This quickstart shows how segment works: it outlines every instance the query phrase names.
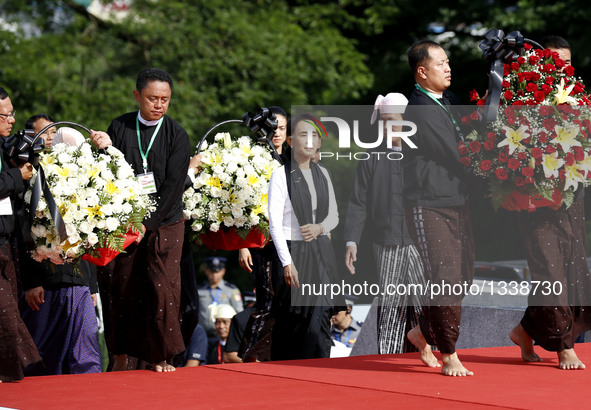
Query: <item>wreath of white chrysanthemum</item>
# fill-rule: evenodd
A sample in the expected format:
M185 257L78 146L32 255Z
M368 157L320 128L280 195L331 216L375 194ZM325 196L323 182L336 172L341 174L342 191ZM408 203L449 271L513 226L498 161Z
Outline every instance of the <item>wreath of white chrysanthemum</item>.
M190 220L194 239L209 231L216 232L221 229L235 227L240 235L244 236L255 227L268 236L268 212L267 195L270 176L280 164L272 158L269 149L253 143L252 139L245 136L233 140L229 133L217 133L212 144L204 143L201 168L192 186L185 191L183 198L185 219Z
M32 236L36 246L31 252L34 259L38 261L48 260L57 264L74 262L86 253L90 253L99 248L107 248L122 252L123 236L129 229L139 231L145 216L154 210L154 201L148 195L144 194L131 166L127 163L123 154L113 146L109 146L104 153L99 153L86 142L78 147L64 144L56 144L51 151L40 154L40 164L43 168L47 183L65 224L68 239L61 241L43 196L36 209L31 230ZM25 195L25 203L30 204L33 185L38 174L35 174Z

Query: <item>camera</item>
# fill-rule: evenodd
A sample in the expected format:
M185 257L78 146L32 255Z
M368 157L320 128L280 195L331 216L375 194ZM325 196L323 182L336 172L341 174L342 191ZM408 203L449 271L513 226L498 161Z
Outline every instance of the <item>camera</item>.
M24 130L20 130L15 134L5 139L3 143L3 149L6 160L14 167L17 167L22 164L28 162L36 167L39 163L39 153L43 151L44 147L44 138L38 138L35 141L35 131L30 129L26 129Z

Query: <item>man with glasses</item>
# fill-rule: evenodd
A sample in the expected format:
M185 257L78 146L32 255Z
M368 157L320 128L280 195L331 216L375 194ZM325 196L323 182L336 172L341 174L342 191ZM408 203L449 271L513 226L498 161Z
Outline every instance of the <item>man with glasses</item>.
M35 363L41 360L40 356L28 331L19 314L17 299L17 280L10 242L10 237L15 225L15 219L13 214L12 197L24 191L24 181L32 178L32 166L28 163L23 164L16 168L9 168L7 163L0 157L0 342L0 382L19 380L23 379L23 368L30 364ZM4 138L10 136L15 120L15 111L6 90L0 87L0 136Z

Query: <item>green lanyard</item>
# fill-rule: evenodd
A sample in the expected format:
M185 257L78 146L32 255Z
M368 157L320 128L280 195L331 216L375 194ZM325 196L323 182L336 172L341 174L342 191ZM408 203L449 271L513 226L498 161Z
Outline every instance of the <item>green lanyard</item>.
M148 164L147 160L149 152L158 133L164 119L164 116L160 119L154 132L152 136L146 152L144 153L142 149L142 145L141 141L139 125L139 112L136 118L136 126L138 141L139 150L142 158L142 162L144 173L147 173L147 168Z
M415 85L417 89L425 94L433 100L447 112L455 127L455 128L459 135L461 140L463 141L464 139L463 134L455 119L449 110L441 103L439 99L434 97L431 93L418 84L415 84Z

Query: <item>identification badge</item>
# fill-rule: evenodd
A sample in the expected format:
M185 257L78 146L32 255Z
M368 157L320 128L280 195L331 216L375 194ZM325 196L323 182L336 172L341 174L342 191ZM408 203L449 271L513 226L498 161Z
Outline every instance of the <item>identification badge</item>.
M7 198L1 199L0 202L0 215L12 215L13 213L11 202L10 198L8 196Z
M137 175L138 180L140 183L142 187L143 191L143 193L148 194L156 193L157 191L156 185L153 173L150 172L146 173Z

